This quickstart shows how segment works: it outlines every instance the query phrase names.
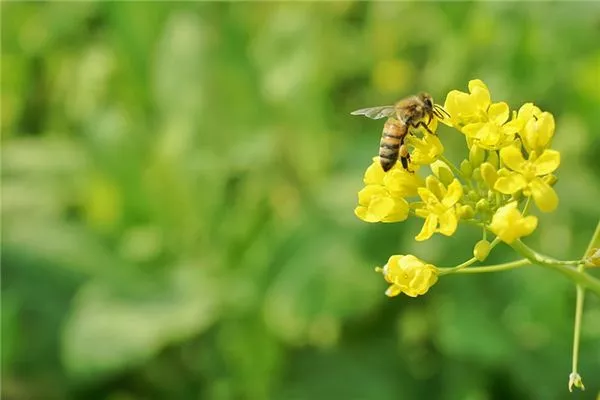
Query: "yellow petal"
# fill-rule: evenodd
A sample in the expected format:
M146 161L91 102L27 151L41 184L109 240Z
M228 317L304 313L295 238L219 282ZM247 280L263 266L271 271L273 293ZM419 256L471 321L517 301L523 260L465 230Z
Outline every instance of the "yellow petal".
M486 85L482 81L477 79L478 80L471 80L468 85L471 96L474 100L478 107L485 110L490 105L491 99L490 93Z
M514 171L519 172L523 172L523 166L525 165L525 161L522 154L520 148L513 146L509 146L501 149L500 152L500 156L502 160L506 166Z
M385 174L378 158L370 165L365 172L363 181L367 185L382 185Z
M395 285L391 285L386 291L385 294L389 297L394 297L400 294L402 291L400 287L394 284Z
M446 189L444 185L440 182L438 178L432 175L427 176L427 177L425 181L426 187L437 199L439 199L443 198L446 192Z
M481 164L480 169L481 175L484 181L488 186L488 187L493 188L495 183L498 178L498 175L496 169L493 164L489 162L484 162L486 163ZM496 153L491 153L494 154Z
M533 118L534 116L537 117L541 114L541 110L536 106L532 103L526 103L519 109L518 114L518 118L527 121Z
M513 194L521 190L527 186L527 181L522 175L518 173L512 172L508 176L504 177L498 177L494 185L494 189L504 194Z
M527 236L529 235L536 229L538 221L537 217L533 216L527 216L520 221L520 230L521 236Z
M425 204L426 207L435 207L440 205L440 203L437 197L428 189L424 187L420 187L419 189L418 187L418 193L422 200Z
M358 204L364 206L368 206L370 202L373 197L381 196L386 197L388 194L387 190L383 186L377 185L368 185L361 190L358 194Z
M424 183L422 178L416 174L408 172L402 168L396 168L389 171L388 172L383 179L384 186L397 197L404 197L415 196L417 193L417 188L424 185Z
M426 219L421 231L415 238L416 241L423 241L429 239L434 233L437 226L438 220L437 216L434 214L430 214Z
M555 128L555 123L554 118L552 114L547 112L543 112L538 118L537 124L538 138L537 142L538 146L544 147L548 145L550 141L554 134Z
M457 228L458 220L454 209L450 209L443 214L439 216L439 232L446 236L450 236L455 233Z
M463 118L466 116L471 116L477 112L477 108L475 104L472 100L470 95L468 94L457 90L453 90L448 93L444 106L444 107L448 112L451 116L454 123L461 123Z
M489 90L487 86L482 80L478 79L473 79L468 82L468 88L471 93L472 93L475 88L477 87L486 91L489 93Z
M354 212L357 217L362 220L366 222L379 222L376 220L368 219L373 217L371 216L367 216L367 207L361 206L359 206L355 208Z
M495 103L491 104L488 110L488 119L498 125L502 125L508 120L509 116L509 107L507 103L503 102L498 102L500 103Z
M403 198L399 198L397 199L393 199L394 203L393 207L383 219L382 217L382 222L398 222L406 220L408 218L409 208L408 202Z
M464 126L461 131L468 137L470 138L474 138L479 136L479 134L480 130L484 128L486 124L482 122L478 122L476 123L472 123Z
M463 195L463 191L461 183L455 178L452 183L448 186L448 190L446 194L442 200L442 204L446 207L450 207L457 203Z
M387 217L394 208L395 204L394 200L390 197L373 197L368 207L367 215L371 214L373 216L381 220Z
M555 150L546 149L533 163L535 167L535 174L538 176L546 175L551 173L557 169L560 164L560 153Z
M558 197L554 189L541 179L537 178L530 182L529 186L534 200L537 206L541 211L546 212L550 212L556 209L558 205Z

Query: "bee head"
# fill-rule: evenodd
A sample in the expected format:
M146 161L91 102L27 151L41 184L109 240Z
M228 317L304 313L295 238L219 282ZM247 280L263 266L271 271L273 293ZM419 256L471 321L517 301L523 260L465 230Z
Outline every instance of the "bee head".
M434 106L432 96L425 92L423 92L418 95L418 97L422 102L424 106L424 108L428 111L432 111Z

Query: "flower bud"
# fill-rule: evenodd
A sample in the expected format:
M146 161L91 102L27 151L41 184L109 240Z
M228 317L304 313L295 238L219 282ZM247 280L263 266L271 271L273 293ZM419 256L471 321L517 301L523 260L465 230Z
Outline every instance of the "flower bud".
M472 175L473 169L472 165L471 164L468 160L463 160L460 165L460 169L465 178L470 179Z
M491 248L490 244L491 243L486 240L481 240L476 243L473 252L475 258L480 261L484 261L486 259L490 252Z
M498 152L496 151L489 151L488 153L487 162L494 166L496 170L499 166L499 159Z
M450 185L454 179L454 176L451 171L447 164L440 160L438 160L433 163L430 166L435 176L446 186Z
M463 205L457 208L457 213L460 219L470 219L474 217L475 213L473 209L470 205Z
M473 190L470 190L467 194L467 198L472 201L477 201L480 197L477 191Z
M486 212L490 211L490 207L489 203L487 199L480 199L476 204L476 210L480 212Z
M481 172L479 167L478 167L473 170L473 174L472 178L477 182L482 182L482 177Z
M471 163L473 167L477 167L484 161L485 155L485 150L475 145L474 145L470 147L469 156L469 160Z
M490 162L486 162L482 164L481 164L480 168L481 174L483 180L487 185L488 187L493 188L498 176L496 169Z

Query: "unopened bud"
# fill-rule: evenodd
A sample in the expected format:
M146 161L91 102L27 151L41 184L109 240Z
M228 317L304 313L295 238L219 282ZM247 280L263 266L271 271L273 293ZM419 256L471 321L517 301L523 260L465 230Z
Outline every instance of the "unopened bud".
M474 145L470 147L469 156L469 160L471 163L473 167L477 167L484 161L485 157L485 150L475 145Z
M454 176L451 171L447 164L440 160L438 160L433 163L430 166L435 176L437 176L440 181L446 186L450 185L454 179Z
M463 205L457 208L457 213L460 219L470 219L474 217L475 213L472 207L468 205Z
M467 198L472 201L477 201L480 197L478 193L474 190L470 190L467 194Z
M487 159L486 161L492 165L497 169L498 169L499 165L499 161L498 152L496 151L490 151L489 150Z
M471 164L468 160L463 160L460 165L460 169L465 178L470 179L472 175L473 171L473 168Z
M480 212L486 212L490 210L489 203L487 199L480 199L476 204L476 210Z
M491 248L490 244L491 243L486 240L479 240L481 241L477 242L474 248L473 253L475 258L480 261L484 261L486 259L490 252Z
M482 177L481 172L479 167L478 167L473 170L473 174L472 178L477 182L482 182Z
M489 188L493 188L498 176L496 169L490 162L486 162L482 164L481 163L480 169L483 180L487 185Z

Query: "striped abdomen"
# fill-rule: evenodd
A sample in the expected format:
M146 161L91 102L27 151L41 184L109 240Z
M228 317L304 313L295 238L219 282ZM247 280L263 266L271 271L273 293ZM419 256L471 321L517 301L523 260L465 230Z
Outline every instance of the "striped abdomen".
M388 171L394 166L398 159L400 146L403 144L404 138L407 132L407 126L402 122L391 118L386 121L384 126L380 143L379 152L380 163L384 171Z

